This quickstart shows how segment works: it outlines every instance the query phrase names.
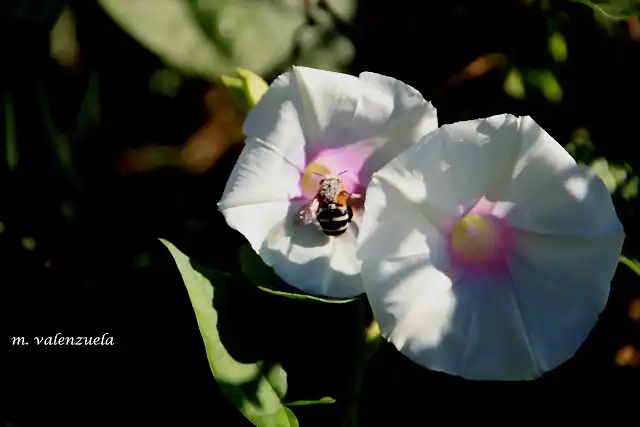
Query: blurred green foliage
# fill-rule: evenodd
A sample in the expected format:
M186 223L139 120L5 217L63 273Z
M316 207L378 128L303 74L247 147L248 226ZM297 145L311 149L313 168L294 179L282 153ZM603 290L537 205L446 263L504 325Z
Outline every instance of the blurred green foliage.
M633 16L637 16L640 12L640 2L637 0L574 0L572 0L586 5L610 19L623 20L627 19Z
M143 44L170 64L182 70L216 80L219 76L232 73L235 67L241 67L259 74L267 73L282 62L286 62L297 32L310 17L316 25L304 28L304 34L300 34L305 44L316 46L332 23L314 1L281 0L267 1L245 0L140 0L133 2L126 0L98 0L103 8L125 29ZM350 19L355 11L355 0L340 0L331 2L336 11L343 19ZM312 56L316 48L306 49Z

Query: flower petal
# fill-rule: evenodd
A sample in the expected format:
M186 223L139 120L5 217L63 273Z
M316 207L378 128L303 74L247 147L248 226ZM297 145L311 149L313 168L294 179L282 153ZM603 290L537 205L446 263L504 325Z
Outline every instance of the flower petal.
M413 88L395 79L373 73L362 73L359 78L339 73L302 67L293 67L293 71L282 74L272 84L269 90L251 111L245 121L243 131L249 137L256 137L270 142L271 138L279 138L280 144L284 139L276 125L285 113L287 118L298 123L298 134L291 143L305 143L306 162L310 163L316 156L322 156L325 151L339 149L357 145L356 153L346 153L343 157L340 152L332 157L342 157L339 168L344 166L358 174L360 184L366 186L371 174L426 133L437 128L436 110Z
M610 282L616 267L624 236L607 190L588 168L578 167L565 150L529 118L516 119L508 114L480 120L447 125L428 135L375 173L368 189L364 216L358 240L358 254L362 261L363 283L383 335L409 358L425 367L471 379L512 381L534 379L570 358L586 338L607 300ZM443 233L454 218L473 207L483 197L497 203L494 212L506 215L505 221L514 228L514 251L508 259L508 269L490 274L475 274L468 270L456 268L443 247Z
M508 159L508 165L509 179L498 181L495 189L496 199L514 204L527 202L537 197L541 189L547 187L554 182L554 177L576 167L576 163L569 153L529 116L525 116L518 119L518 138L512 141L513 148Z
M535 377L538 369L533 362L515 300L506 276L489 279L485 278L464 277L461 272L453 271L443 245L443 237L422 215L413 202L387 182L374 178L367 192L365 214L360 232L358 254L362 261L363 284L383 336L414 362L432 369L472 379L521 379Z
M423 210L428 218L437 225L438 221L433 216L455 216L467 211L477 203L480 198L489 194L496 183L502 181L509 173L504 164L513 150L517 149L518 129L517 119L510 115L502 115L480 120L473 120L444 126L433 132L427 134L421 142L410 147L373 176L386 181Z
M337 298L350 298L364 293L360 272L360 263L356 256L356 245L357 227L355 220L343 235L336 238L331 238L325 235L315 226L303 225L297 222L294 214L303 206L297 203L292 203L286 219L269 232L260 248L256 250L265 263L273 267L275 272L287 283L309 294Z
M315 226L304 226L296 222L301 205L296 200L309 198L315 193L311 171L350 172L341 176L347 192L361 192L375 171L428 132L437 128L436 110L414 89L397 80L372 73L363 73L359 77L302 67L293 67L292 71L283 74L275 80L245 120L243 131L247 137L246 145L229 179L219 206L229 224L247 237L253 248L288 284L310 293L333 297L351 297L363 293L360 274L360 263L356 255L356 242L360 218L357 214L347 233L331 240Z
M624 237L622 233L613 233L596 237L558 236L518 230L516 250L510 262L510 269L514 282L520 310L531 345L539 365L544 370L551 370L573 356L595 325L608 300L611 280L616 269Z
M291 202L287 201L270 202L249 204L243 204L221 210L228 225L232 228L242 233L257 254L258 253L269 233L287 219L285 218L289 215Z
M571 168L559 173L549 173L545 178L545 186L539 187L536 195L505 209L506 218L511 226L526 230L534 231L542 233L585 236L601 236L614 235L623 236L623 228L618 218L609 192L605 185L595 172L585 165Z
M427 301L437 302L435 297L447 294L452 281L441 271L446 269L441 250L443 246L440 236L431 224L423 219L420 213L411 202L405 199L405 195L399 192L388 183L374 178L368 188L364 214L358 238L358 256L362 261L362 270L364 287L381 330L386 337L393 333L395 320L407 317L411 307L405 303L428 293ZM451 304L444 303L441 308L444 319L451 308ZM433 340L439 339L438 325L434 325L435 330L427 333L434 335ZM405 335L401 333L396 337L404 343ZM424 283L423 277L430 277L428 287Z
M250 204L280 201L288 201L300 195L300 190L298 183L302 168L295 162L291 160L289 155L270 143L259 139L249 139L246 143L228 180L222 197L218 204L219 209L223 211L228 208Z

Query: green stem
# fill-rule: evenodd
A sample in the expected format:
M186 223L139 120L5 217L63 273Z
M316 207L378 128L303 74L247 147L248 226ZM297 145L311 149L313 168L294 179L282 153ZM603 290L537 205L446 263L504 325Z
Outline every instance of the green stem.
M359 335L357 338L361 344L358 353L358 359L355 364L349 408L343 427L357 427L357 412L360 393L368 361L382 343L382 338L380 335L375 319L365 330L359 330ZM361 299L356 303L358 308L358 321L363 323L366 312L365 308L367 303L366 299Z
M628 267L638 275L640 275L640 264L636 260L632 260L624 256L621 256L619 261Z
M8 91L4 96L5 118L5 131L6 157L7 165L12 172L18 165L18 146L16 136L14 106L13 100L10 93Z

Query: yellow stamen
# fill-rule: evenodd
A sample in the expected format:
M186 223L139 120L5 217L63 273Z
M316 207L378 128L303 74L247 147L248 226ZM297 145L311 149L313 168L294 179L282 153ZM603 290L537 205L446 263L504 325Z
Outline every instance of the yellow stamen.
M300 185L304 196L310 199L317 195L319 182L322 178L314 173L322 175L330 175L331 171L326 167L318 163L315 162L308 165L305 169L303 177Z
M500 231L498 225L489 218L479 214L471 213L466 215L455 225L451 235L451 248L455 255L464 259L479 261L492 258L495 254L495 241L500 238Z

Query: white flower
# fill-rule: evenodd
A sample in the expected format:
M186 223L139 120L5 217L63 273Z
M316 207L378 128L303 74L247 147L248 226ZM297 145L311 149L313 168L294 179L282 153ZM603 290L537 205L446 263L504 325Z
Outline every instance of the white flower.
M338 298L352 297L363 293L360 264L356 256L356 241L362 212L356 210L353 221L342 236L328 238L316 223L302 224L298 214L318 192L320 177L314 174L335 175L348 170L341 177L348 192L362 194L373 173L427 132L437 128L436 110L414 89L395 79L372 73L362 73L359 77L295 66L292 71L278 77L246 118L243 131L247 138L245 147L234 168L218 206L230 226L242 233L262 259L287 283L307 293Z
M586 339L608 299L610 285L625 237L608 191L597 175L586 166L579 166L559 144L529 117L498 116L446 125L427 135L375 174L367 191L366 212L358 240L364 286L383 336L414 362L430 369L477 380L532 380L569 359Z

